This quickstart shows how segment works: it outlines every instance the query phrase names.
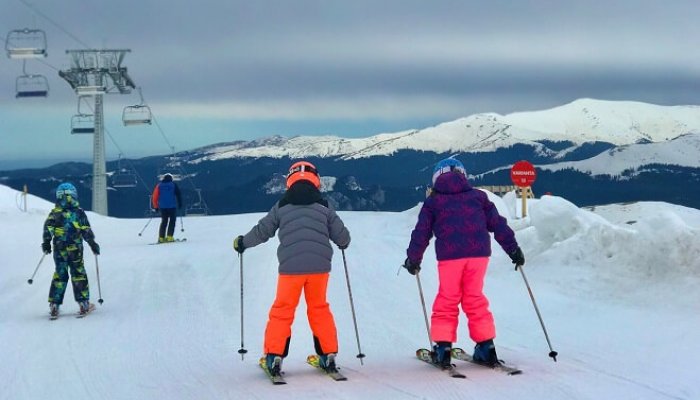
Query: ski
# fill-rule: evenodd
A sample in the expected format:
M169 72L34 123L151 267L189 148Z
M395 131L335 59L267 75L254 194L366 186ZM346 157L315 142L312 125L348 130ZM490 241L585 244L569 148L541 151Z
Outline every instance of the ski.
M320 366L320 359L318 355L309 355L307 358L307 363L312 366L321 371L325 374L331 378L336 381L344 381L348 379L346 377L336 370L334 371L328 371Z
M149 245L159 245L177 243L181 242L185 242L188 240L185 238L178 238L173 241L169 242L159 242L149 243Z
M59 314L53 315L50 314L49 316L49 320L54 321L52 320L57 320L59 318Z
M83 318L93 311L95 310L95 305L91 303L89 303L89 306L87 312L83 313L79 312L76 314L76 318Z
M274 385L279 385L286 384L285 380L280 373L280 375L272 375L272 374L267 367L265 357L261 357L259 361L259 365L264 371L267 376Z
M444 368L440 365L433 362L432 359L431 351L423 348L416 350L416 355L418 359L431 365L439 369L448 373L450 377L457 378L461 378L463 379L467 377L458 371L455 366L456 365L451 364L449 368Z
M452 348L452 358L468 362L482 367L487 368L505 373L508 375L514 375L521 374L522 370L510 365L508 365L499 360L499 364L493 365L493 366L485 364L480 363L473 360L472 356L466 353L463 349L459 348Z

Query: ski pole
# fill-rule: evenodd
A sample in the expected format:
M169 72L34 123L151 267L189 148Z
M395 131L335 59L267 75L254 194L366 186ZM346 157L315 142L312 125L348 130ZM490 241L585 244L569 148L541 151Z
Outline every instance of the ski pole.
M243 274L243 257L242 253L239 253L240 267L240 303L241 325L241 347L238 351L239 354L241 354L241 360L244 361L244 355L248 352L244 347L244 297Z
M104 301L103 301L101 293L100 277L99 273L99 269L98 258L96 254L95 255L96 271L98 287L98 293L99 297L98 302L101 306L102 305Z
M184 215L180 217L181 227L181 232L184 232Z
M428 349L432 351L432 340L430 336L430 330L429 325L424 297L421 283L419 275L421 273L417 272L416 274L416 278L419 291L420 298L425 322L427 334L428 334L429 342L430 343Z
M557 361L556 358L558 354L557 352L553 350L549 337L542 318L534 297L531 289L526 277L523 269L523 265L516 265L516 269L519 268L527 289L542 328L547 342L550 350L549 355L555 363Z
M142 229L138 234L138 236L142 236L142 234L145 230L147 227L151 222L153 218L154 217L150 217L146 224L145 225Z
M46 255L46 253L43 253L30 279L28 279L28 284L30 284L30 286L33 282L33 278L34 278L36 274Z
M363 359L366 355L362 353L361 349L359 336L353 299L349 277L348 269L346 259L345 253L344 249L341 249L343 259L344 267L349 296L352 314L353 321L358 349L358 353L356 357L360 359L361 365L363 365Z

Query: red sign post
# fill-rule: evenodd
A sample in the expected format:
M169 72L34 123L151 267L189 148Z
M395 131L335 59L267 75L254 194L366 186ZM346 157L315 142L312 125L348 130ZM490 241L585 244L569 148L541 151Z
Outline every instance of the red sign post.
M518 186L520 189L522 201L522 216L523 218L527 216L527 212L526 203L527 193L531 191L530 187L536 178L536 172L534 167L529 161L522 160L515 163L511 169L511 179L514 185Z
M536 172L534 167L531 163L527 161L522 160L515 163L511 169L511 179L514 185L521 187L530 187L536 179Z

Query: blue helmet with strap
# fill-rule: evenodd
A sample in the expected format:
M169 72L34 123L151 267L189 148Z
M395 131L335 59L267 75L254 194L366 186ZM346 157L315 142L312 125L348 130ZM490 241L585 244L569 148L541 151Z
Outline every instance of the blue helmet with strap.
M432 180L433 186L439 176L445 173L454 171L462 174L466 176L466 170L463 164L459 160L453 158L449 158L441 160L437 163L433 171Z
M56 196L57 200L64 200L69 195L72 199L77 200L78 196L77 190L73 184L67 182L59 185L56 190Z

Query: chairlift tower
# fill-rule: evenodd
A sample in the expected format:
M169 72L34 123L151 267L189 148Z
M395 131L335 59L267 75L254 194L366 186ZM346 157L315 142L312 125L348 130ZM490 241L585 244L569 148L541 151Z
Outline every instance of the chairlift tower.
M95 98L94 112L93 169L92 202L92 211L102 215L108 216L107 186L104 128L103 95L109 93L129 94L135 86L127 72L127 68L121 65L124 58L129 49L89 49L85 50L65 50L71 59L71 68L59 71L59 76L68 82L68 83L78 96L91 96Z

